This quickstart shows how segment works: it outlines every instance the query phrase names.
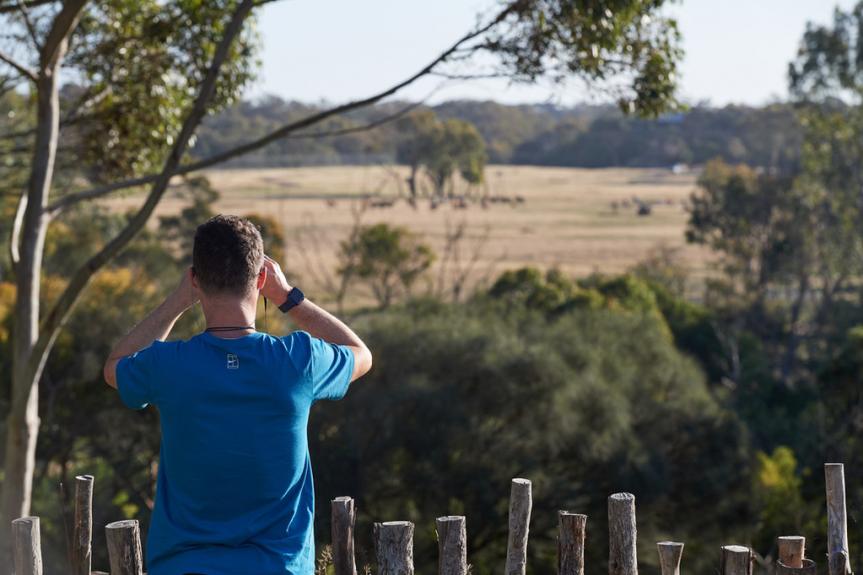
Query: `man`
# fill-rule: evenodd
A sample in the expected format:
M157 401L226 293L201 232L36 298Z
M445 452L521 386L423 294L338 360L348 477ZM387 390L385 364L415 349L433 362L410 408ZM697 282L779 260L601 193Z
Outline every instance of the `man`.
M152 575L204 574L209 575L273 574L310 575L314 569L313 513L314 509L313 481L306 434L310 404L319 399L341 399L351 382L368 372L373 362L369 349L351 329L290 286L277 263L264 255L261 235L250 221L234 216L218 216L198 227L194 240L193 265L174 292L115 346L104 366L104 378L129 408L141 409L152 403L159 409L162 434L156 496L147 543L148 572ZM302 330L278 338L254 330L258 294L277 304ZM187 341L164 342L180 315L200 300L208 329Z

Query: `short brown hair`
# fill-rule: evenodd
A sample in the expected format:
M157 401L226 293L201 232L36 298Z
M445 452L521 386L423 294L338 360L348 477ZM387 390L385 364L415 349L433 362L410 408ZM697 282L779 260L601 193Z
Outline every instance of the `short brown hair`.
M219 215L198 226L195 234L193 250L193 267L195 276L201 289L208 293L245 295L252 289L263 265L263 242L259 230L247 219L230 215Z

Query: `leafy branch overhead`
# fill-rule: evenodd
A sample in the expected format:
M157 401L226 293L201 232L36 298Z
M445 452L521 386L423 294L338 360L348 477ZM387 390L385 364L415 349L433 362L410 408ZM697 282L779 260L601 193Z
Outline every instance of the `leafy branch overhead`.
M790 93L799 100L822 101L826 99L850 99L859 104L863 93L863 38L860 33L863 29L863 2L859 2L847 12L836 9L832 26L809 23L801 41L796 60L790 63L788 68Z
M473 29L409 77L373 95L288 121L258 138L206 158L187 157L174 175L203 169L255 151L275 141L304 132L335 117L375 103L393 95L422 78L436 73L459 72L466 78L483 75L479 62L483 55L492 57L495 75L526 83L545 77L558 82L571 78L583 81L589 89L613 96L625 111L651 116L675 106L676 66L682 54L675 21L660 14L665 0L647 2L640 0L589 2L521 0L503 4L495 15ZM191 16L171 4L156 6L156 2L131 5L118 2L108 18L108 7L81 23L91 32L74 45L69 61L76 62L87 82L85 86L75 86L87 111L75 110L75 115L93 116L77 123L75 129L94 164L88 175L91 186L75 186L51 205L52 213L74 203L153 182L157 176L150 171L175 136L185 103L205 65L202 57L219 33L216 12L225 9L213 6ZM220 78L219 89L210 112L225 104L253 77L256 37L247 29L238 40ZM193 38L210 38L197 48ZM115 21L123 23L116 36L109 31L116 30ZM177 30L177 22L185 22L184 30ZM164 47L164 39L171 38L171 47Z

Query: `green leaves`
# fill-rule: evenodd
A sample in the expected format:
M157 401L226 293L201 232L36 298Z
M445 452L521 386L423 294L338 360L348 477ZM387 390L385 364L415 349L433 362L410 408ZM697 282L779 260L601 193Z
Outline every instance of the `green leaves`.
M495 31L483 47L501 58L503 73L523 82L531 82L544 75L560 81L572 75L584 81L593 89L607 92L614 96L623 111L652 117L677 104L674 95L677 83L676 69L683 52L679 47L680 36L675 21L662 15L661 9L667 2L662 0L528 0L512 3L512 13L501 30Z
M310 421L310 443L318 466L328 472L319 476L319 500L325 502L338 493L349 493L367 503L359 507L358 526L380 517L408 517L423 526L437 516L458 511L469 516L468 542L474 573L493 573L505 553L508 483L514 475L533 479L536 515L532 518L529 572L551 573L556 544L556 508L575 508L593 518L596 531L602 533L608 494L624 486L637 492L646 540L670 529L694 542L720 540L746 522L734 508L749 492L731 489L744 480L746 439L736 421L712 399L695 364L673 348L655 317L604 310L578 310L552 320L519 306L502 315L497 308L476 303L442 307L423 315L410 308L368 315L357 326L376 354L376 368L351 390L346 401L320 406ZM418 570L433 570L436 546L432 530L416 529L415 554ZM602 565L604 547L589 545L587 562ZM707 514L692 513L707 499L720 502ZM358 527L358 550L366 546L367 535ZM707 569L712 556L707 555L693 570ZM327 525L321 521L318 534L325 539ZM686 473L696 467L705 473Z
M452 177L456 171L469 185L478 185L484 181L484 173L487 157L484 140L474 125L463 120L453 119L438 121L430 111L411 115L399 124L405 135L397 149L397 160L416 168L423 167L434 187L435 196L442 199L448 187L452 185Z
M801 100L821 101L831 98L850 98L858 103L863 95L863 41L860 37L860 33L863 28L863 2L858 2L856 6L847 12L837 8L834 13L833 27L809 24L803 36L796 60L789 65L789 87L793 96Z
M157 1L111 0L94 6L85 14L73 40L69 60L79 79L78 97L71 100L72 114L88 118L74 131L79 147L77 151L90 169L91 180L104 181L151 172L163 161L205 75L230 14L236 3L232 1L202 2L187 0ZM216 110L233 102L254 74L256 37L253 26L247 26L222 69L211 110Z
M434 252L406 228L390 226L382 223L361 228L356 236L342 242L340 257L342 264L339 273L346 277L357 277L366 283L382 308L388 307L400 290L408 295L415 281L429 269L435 258Z

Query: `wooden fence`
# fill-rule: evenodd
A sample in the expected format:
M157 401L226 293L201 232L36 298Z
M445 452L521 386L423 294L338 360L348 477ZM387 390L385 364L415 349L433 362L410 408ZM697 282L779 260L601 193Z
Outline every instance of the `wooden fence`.
M609 575L637 575L635 496L628 493L616 493L608 497ZM828 537L828 575L852 575L849 560L843 463L827 463L825 467ZM413 523L406 521L374 523L374 544L378 575L413 575ZM509 510L509 532L505 568L506 575L525 575L530 517L532 508L531 481L517 478L512 480ZM76 481L72 546L70 552L72 575L108 575L100 571L91 571L93 476L77 476ZM143 559L138 520L111 522L105 527L111 575L143 575ZM338 497L332 501L332 558L335 575L357 575L354 548L355 504L351 497ZM439 553L438 575L466 575L469 571L467 556L466 517L448 516L436 519ZM559 510L558 571L559 575L584 575L584 552L587 516ZM24 517L12 521L15 575L42 575L39 517ZM816 575L815 561L805 557L805 537L796 535L778 537L779 555L775 575ZM754 553L746 546L729 545L721 547L719 575L752 575ZM684 543L665 541L657 544L662 575L679 575Z

